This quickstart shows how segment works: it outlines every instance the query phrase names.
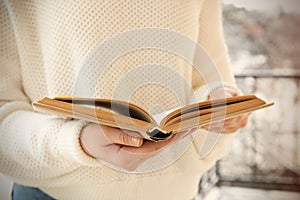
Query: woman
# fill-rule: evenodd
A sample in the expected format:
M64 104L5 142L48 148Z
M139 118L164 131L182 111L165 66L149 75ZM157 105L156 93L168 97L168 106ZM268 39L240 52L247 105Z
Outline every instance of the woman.
M131 91L129 99L117 93L121 79L132 72L138 72L139 66L149 63L159 63L178 73L195 90L205 87L207 80L221 82L216 86L210 88L209 93L202 98L218 98L238 95L233 76L230 70L226 48L223 37L220 6L218 0L166 1L112 1L91 2L71 1L58 3L54 1L33 2L1 1L1 44L0 48L1 64L1 90L0 95L1 105L0 120L1 118L0 165L1 173L11 177L18 185L14 186L13 199L45 199L45 195L52 199L191 199L196 195L198 182L202 174L214 164L223 155L236 131L247 124L248 114L224 122L224 127L222 123L201 128L222 133L214 148L203 159L199 156L205 137L211 133L199 129L192 143L171 162L157 161L161 153L185 137L189 133L181 133L167 142L153 143L145 142L133 132L128 132L83 121L42 114L33 111L31 103L43 97L58 94L75 95L83 80L78 81L79 74L88 72L84 79L87 81L96 79L95 84L85 84L90 95L98 97L113 98L117 96L137 103L143 106L153 108L154 113L159 112L162 105L168 110L188 101L191 94L187 88L178 88L178 93L184 97L178 101L168 89L158 84L148 84L140 85ZM117 57L102 70L100 76L94 77L99 69L83 70L86 63L99 64L105 57L94 60L90 59L104 42L122 33L143 28L173 30L203 47L214 63L220 80L214 80L215 74L204 73L205 77L200 77L186 61L179 56L159 49L137 49ZM132 83L145 77L145 73L133 73L128 82ZM176 82L176 77L160 77L162 70L155 70L157 76L172 83ZM140 168L145 163L150 166L144 173L128 173ZM112 48L111 55L130 43L121 40L120 46ZM147 33L145 37L133 36L133 41L141 39L147 41ZM153 68L141 67L145 70ZM159 104L159 108L152 106Z

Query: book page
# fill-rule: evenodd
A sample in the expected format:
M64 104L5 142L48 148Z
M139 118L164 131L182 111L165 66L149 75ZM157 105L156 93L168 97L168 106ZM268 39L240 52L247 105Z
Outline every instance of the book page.
M139 132L143 138L152 140L151 139L147 132L152 129L157 126L152 123L137 119L124 115L117 113L112 112L112 110L102 109L97 109L81 105L68 103L69 102L60 101L47 98L43 98L43 99L37 102L33 102L33 106L35 110L40 111L44 113L50 114L54 114L60 116L64 116L88 121L117 128Z
M190 128L199 127L199 125L203 125L225 120L242 114L251 112L268 107L274 105L273 101L272 103L266 103L251 107L245 107L241 109L235 106L231 105L230 108L226 109L226 113L224 113L224 110L218 110L215 112L211 112L207 114L201 115L197 117L193 117L185 119L185 120L167 124L163 129L166 131L170 131L185 130Z
M93 108L94 107L98 109L106 110L110 110L110 112L114 112L125 116L148 122L153 123L154 120L148 112L144 109L132 103L124 101L118 100L109 99L95 98L84 98L80 97L66 96L61 95L55 97L55 100L66 102L79 105L83 105L88 106Z
M163 126L173 119L181 116L182 115L196 111L203 110L209 108L215 107L228 105L228 104L241 102L246 101L253 99L257 99L258 98L254 95L250 95L252 94L248 95L236 96L223 99L211 100L204 101L193 104L177 109L176 109L172 112L168 114L167 115L161 122L162 123L161 126Z
M160 113L159 113L152 115L152 116L155 120L157 124L160 124L161 122L167 115L175 110L179 109L177 108L170 110Z

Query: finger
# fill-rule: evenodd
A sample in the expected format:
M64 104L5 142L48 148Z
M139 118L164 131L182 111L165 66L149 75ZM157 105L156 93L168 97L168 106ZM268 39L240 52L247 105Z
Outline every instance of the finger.
M251 114L251 112L247 113L246 113L233 118L232 119L238 122L243 121L248 121L249 118Z
M124 169L128 171L132 171L136 169L139 165L147 160L152 157L160 151L154 151L146 153L140 151L140 148L136 148L127 146L117 145L112 145L107 148L107 149L103 155L104 156L104 160L108 160L111 163ZM130 149L130 151L127 150Z
M205 127L206 130L216 132L222 132L223 129L226 124L226 122L224 121L220 122L214 123L208 125L208 126ZM231 122L227 122L227 126L228 124L229 123Z
M160 151L164 149L169 145L173 143L180 138L179 135L173 135L170 139L163 141L153 142L155 141L144 141L142 146L136 149L132 148L133 147L128 147L124 146L122 149L122 150L127 151L132 153L141 155L143 154L147 155L151 154L152 155L155 153Z
M145 141L141 147L137 148L132 147L128 146L121 146L118 150L118 154L114 155L112 155L114 158L112 162L121 167L129 171L133 171L134 170L144 162L150 158L157 154L167 147L179 140L181 137L179 134L178 136L174 136L170 139L166 141L157 142L149 141Z
M228 118L230 119L222 120L215 122L203 125L202 124L199 128L205 129L207 130L213 127L219 127L221 128L226 125L232 124L236 121L235 120L234 118Z
M210 131L224 133L230 133L235 132L242 128L246 126L248 122L248 118L242 117L241 116L239 117L233 118L229 120L225 120L224 122L212 124L208 127L205 128Z
M191 133L194 129L195 128L186 130L183 131L175 132L175 135L180 136L178 137L183 138Z
M205 129L205 130L213 132L222 133L227 132L228 129L232 129L234 125L233 120L225 120L225 121L214 123L203 126L200 127L204 129Z
M177 133L179 135L180 139L187 138L185 137L189 136L199 129L198 127L194 128L190 128L189 130Z
M210 124L205 124L207 125L200 126L200 128L208 130L218 130L218 128L221 132L221 128L232 127L239 127L241 128L246 126L248 122L249 117L251 113L247 113L245 114L239 115L239 116L227 119L223 121L218 122Z
M209 98L210 99L215 100L213 99L218 99L230 97L238 95L237 91L230 88L224 87L226 88L223 87L216 89L210 93Z
M189 130L177 133L175 134L177 135L181 138L184 138L188 135L194 131L191 129L189 129Z
M122 151L122 147L124 147L123 145L115 144L111 145L109 145L103 148L102 151L97 158L100 161L105 161L116 166L126 170L128 171L132 171L138 167L138 162L140 159L137 155L129 154L126 152Z
M140 165L155 155L156 153L155 154L147 156L140 157L139 159L135 160L136 161L131 163L133 164L127 166L127 168L125 168L129 171L133 171L137 169Z
M250 113L248 114L242 115L236 118L233 118L232 124L228 124L228 127L243 128L248 124L248 120L249 120Z
M248 122L248 118L244 118L242 119L237 123L236 127L243 128L247 126Z
M126 162L126 160L124 164L124 159L123 160L123 165L126 170L131 171L136 170L141 164L155 155L155 153L143 154L138 154L123 150L124 149L121 149L121 153L123 158L125 157L130 158L130 161L128 162Z
M138 132L126 130L124 129L122 129L120 130L127 134L131 136L139 138L144 138L141 136L142 135L138 133ZM118 129L117 127L116 129Z
M224 128L221 133L224 134L228 134L236 132L241 128Z
M143 144L143 138L137 136L137 133L130 131L126 131L126 132L120 129L108 127L104 127L103 133L111 143L126 145L126 146L139 147Z

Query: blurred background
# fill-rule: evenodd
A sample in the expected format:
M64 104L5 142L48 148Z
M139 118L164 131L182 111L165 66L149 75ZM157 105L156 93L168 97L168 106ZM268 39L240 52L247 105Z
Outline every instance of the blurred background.
M254 93L267 100L275 102L275 106L253 114L249 126L241 131L236 138L228 155L220 161L207 173L202 178L199 185L199 194L195 200L300 200L300 34L300 0L223 0L223 15L225 34L233 69L240 87L244 93ZM11 182L0 174L0 200L6 200L10 199Z
M226 41L227 42L232 65L239 86L244 93L253 93L266 100L275 102L275 106L253 114L250 120L250 124L240 132L234 142L228 155L204 176L200 182L198 200L257 200L300 200L300 194L300 15L300 0L254 0L250 1L234 0L223 0L223 17Z

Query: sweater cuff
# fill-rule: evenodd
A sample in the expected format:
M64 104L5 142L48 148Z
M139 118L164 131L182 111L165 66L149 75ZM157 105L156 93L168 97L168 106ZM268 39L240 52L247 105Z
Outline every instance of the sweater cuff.
M72 120L68 122L61 128L61 129L58 135L58 147L60 150L62 155L65 157L74 161L75 160L76 162L86 166L94 166L99 165L99 162L97 161L93 158L87 155L83 150L80 144L80 138L79 136L82 129L82 128L88 124L89 123L83 120Z
M15 101L13 102L9 102L5 104L0 107L0 123L5 118L16 111L21 110L25 110L32 111L32 108L28 102L19 101Z

